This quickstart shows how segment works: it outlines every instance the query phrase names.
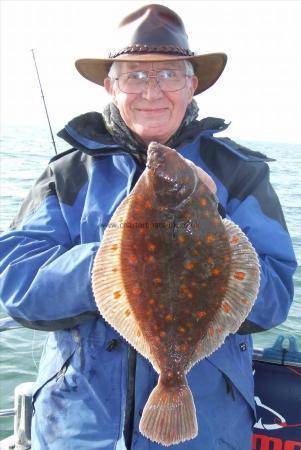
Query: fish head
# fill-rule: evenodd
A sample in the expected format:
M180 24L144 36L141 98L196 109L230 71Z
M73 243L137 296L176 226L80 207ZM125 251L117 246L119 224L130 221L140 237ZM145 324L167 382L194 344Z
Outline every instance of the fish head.
M192 165L175 150L161 144L154 142L149 144L147 155L147 162L146 164L148 179L153 188L155 195L163 206L175 207L189 197L199 183L199 179Z

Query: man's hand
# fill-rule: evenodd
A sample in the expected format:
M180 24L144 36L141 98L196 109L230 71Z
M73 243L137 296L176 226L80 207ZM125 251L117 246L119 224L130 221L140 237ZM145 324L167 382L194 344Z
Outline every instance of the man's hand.
M215 194L217 189L216 186L215 182L213 180L204 170L197 166L191 161L187 159L187 162L196 170L199 177L207 186L212 192L214 194Z

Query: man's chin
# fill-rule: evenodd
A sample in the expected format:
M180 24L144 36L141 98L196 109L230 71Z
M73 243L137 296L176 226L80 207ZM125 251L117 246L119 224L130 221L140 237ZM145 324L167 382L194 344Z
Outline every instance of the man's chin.
M137 134L137 137L147 145L151 142L157 142L162 144L166 143L171 135L162 133L162 134L158 132L158 129L154 128L152 131L148 130L148 132L142 133Z

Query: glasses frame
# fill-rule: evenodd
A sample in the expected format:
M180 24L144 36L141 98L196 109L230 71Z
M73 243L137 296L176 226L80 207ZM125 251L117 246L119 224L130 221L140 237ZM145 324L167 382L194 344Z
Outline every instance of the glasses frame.
M187 75L189 74L185 73L178 69L163 69L159 70L149 70L151 71L143 70L135 70L128 72L121 73L119 76L114 78L117 82L118 87L121 92L128 94L140 94L146 90L148 88L149 84L151 78L154 78L156 80L156 84L160 89L163 92L177 92L184 89L186 85L187 81L187 78L192 78L192 75ZM185 80L183 87L179 88L180 89L170 90L162 89L160 85L160 83L157 76L161 72L166 70L173 70L177 72L181 72L182 73L184 77L184 82ZM147 74L147 78L144 81L144 85L142 90L138 92L129 92L125 91L120 87L119 78L124 75L126 75L132 73L138 73L136 72L141 72ZM154 75L150 75L150 73L154 73Z

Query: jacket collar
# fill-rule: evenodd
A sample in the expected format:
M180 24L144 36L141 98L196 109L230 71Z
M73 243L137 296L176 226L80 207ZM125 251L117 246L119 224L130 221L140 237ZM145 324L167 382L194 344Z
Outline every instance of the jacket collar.
M101 114L97 112L88 112L88 113L78 116L70 121L57 135L74 147L92 156L105 156L111 154L124 154L128 152L114 141L113 137L109 134L105 127L103 119ZM209 117L199 121L195 121L189 126L185 128L177 140L175 147L182 147L183 145L191 142L201 135L204 137L211 137L214 133L224 131L228 126L223 119Z

